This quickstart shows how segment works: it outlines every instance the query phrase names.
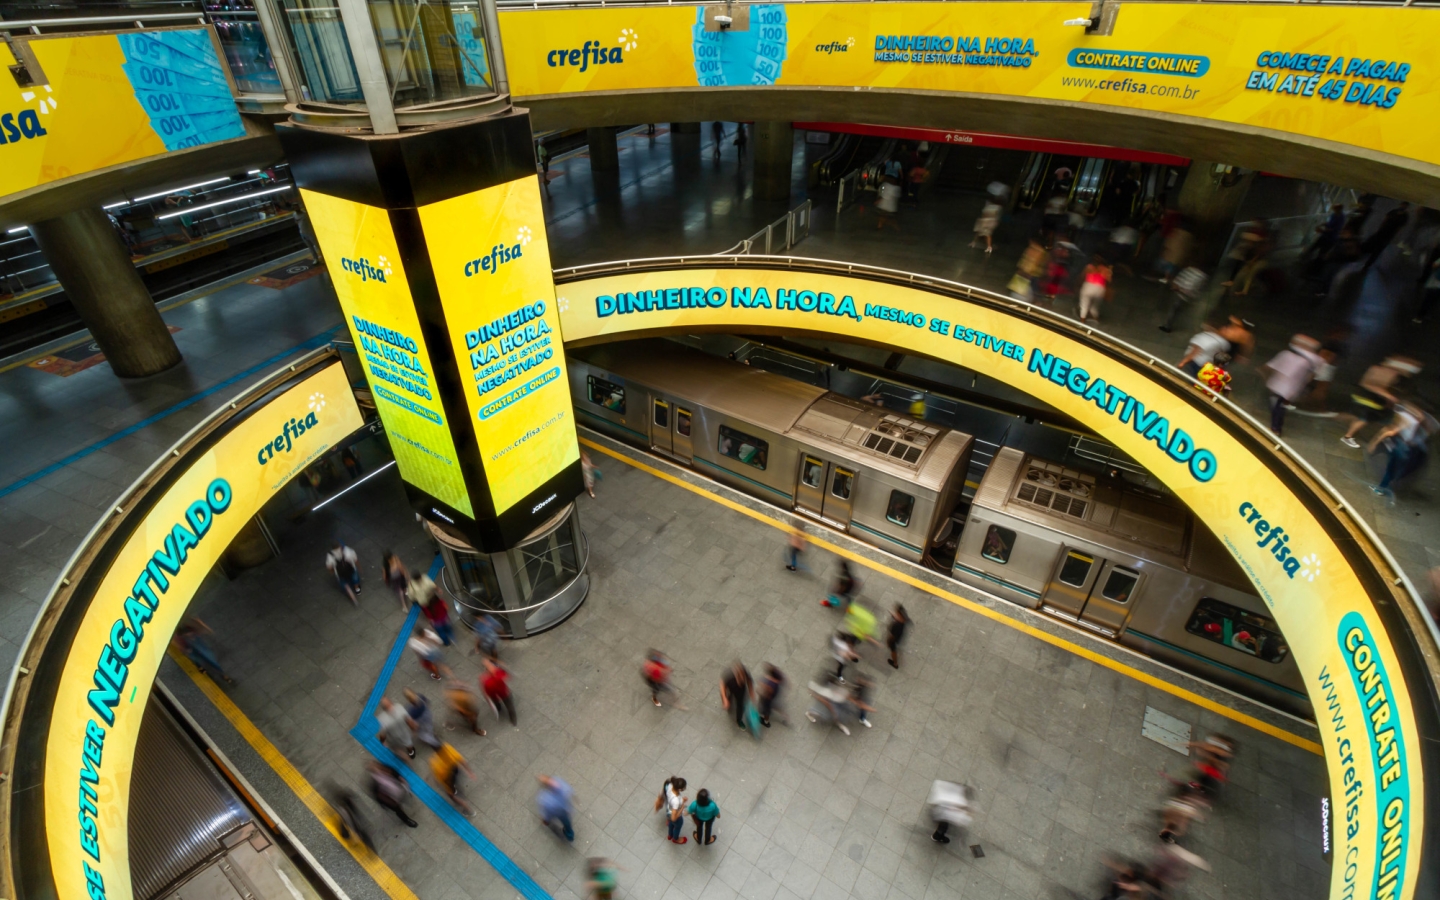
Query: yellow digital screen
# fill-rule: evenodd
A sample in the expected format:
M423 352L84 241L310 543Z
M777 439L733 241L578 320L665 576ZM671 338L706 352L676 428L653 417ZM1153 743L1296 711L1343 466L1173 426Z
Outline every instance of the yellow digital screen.
M426 493L473 519L474 513L435 380L430 355L424 341L395 236L386 210L303 189L302 195L381 418L403 479Z
M480 453L497 516L579 459L539 187L535 177L527 177L418 208L420 217Z
M0 81L0 197L89 171L246 135L223 64L217 54L210 29L204 27L48 38L16 39L30 48L39 70L30 72L33 83L23 87L11 76Z
M1112 35L1092 35L1065 21L1091 16L1089 2L845 3L748 4L748 30L705 31L703 6L631 6L501 11L500 22L511 89L519 99L579 93L725 87L763 89L770 86L948 92L1088 104L1270 129L1440 164L1433 113L1440 71L1430 62L1440 11L1419 8L1256 4L1140 3L1120 7Z
M44 774L46 837L58 900L126 900L132 892L129 858L128 803L136 743L147 701L170 639L200 585L234 537L288 481L364 424L342 365L330 365L292 387L238 424L185 469L123 543L92 597L66 658L53 704Z
M1161 480L1216 534L1246 573L1281 627L1315 704L1332 790L1336 866L1331 897L1414 896L1425 810L1420 736L1401 664L1366 587L1331 534L1269 464L1194 401L1196 387L1169 380L1149 366L1131 366L1022 312L905 286L841 275L795 271L696 268L611 275L564 284L563 331L570 342L621 340L631 333L719 331L742 334L777 331L888 346L989 374L1068 414L1128 454ZM1363 782L1364 791L1346 789Z

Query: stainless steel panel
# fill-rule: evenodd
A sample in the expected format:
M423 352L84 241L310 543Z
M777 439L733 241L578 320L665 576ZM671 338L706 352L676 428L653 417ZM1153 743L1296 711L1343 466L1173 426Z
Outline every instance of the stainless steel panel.
M822 514L824 518L837 523L849 524L858 474L856 470L832 463L829 468L827 486L825 493Z
M802 453L795 494L796 508L818 515L822 515L826 465L824 461L812 455Z
M674 424L672 442L672 451L674 455L688 461L692 459L693 454L692 443L694 424L692 414L690 410L677 405L674 409Z
M1082 621L1111 634L1118 634L1124 627L1132 609L1134 599L1140 588L1142 577L1139 572L1109 560L1094 581L1087 601L1081 615Z
M1050 582L1043 596L1043 608L1073 620L1079 620L1099 570L1103 567L1104 561L1090 553L1066 547L1060 556Z
M153 900L200 866L224 853L221 837L253 821L250 814L190 739L171 718L158 700L152 698L147 706L138 738L131 781L131 802L128 833L133 894L139 900Z
M661 398L651 398L650 426L650 438L652 447L667 452L671 452L673 446L672 441L671 408L669 403Z

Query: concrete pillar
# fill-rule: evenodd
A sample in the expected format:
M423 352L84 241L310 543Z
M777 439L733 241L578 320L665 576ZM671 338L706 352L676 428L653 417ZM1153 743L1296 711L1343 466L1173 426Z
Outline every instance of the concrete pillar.
M670 130L672 134L700 134L701 128L699 122L670 122Z
M592 171L618 171L619 167L617 142L615 129L611 127L587 128L587 140Z
M81 209L31 225L31 232L69 299L96 340L117 376L142 378L168 369L181 362L181 355L110 219L99 209Z
M794 129L791 122L757 121L752 126L754 153L754 197L758 200L789 200L791 188L792 167L794 151Z
M1247 172L1229 184L1216 171L1217 162L1194 159L1181 185L1176 208L1191 223L1196 241L1194 253L1195 259L1205 265L1213 264L1233 228L1235 217L1254 177L1254 171Z

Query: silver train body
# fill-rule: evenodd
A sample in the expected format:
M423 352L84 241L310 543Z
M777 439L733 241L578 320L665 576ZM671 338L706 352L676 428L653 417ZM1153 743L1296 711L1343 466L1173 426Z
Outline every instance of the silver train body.
M974 440L969 434L912 419L794 380L658 339L571 350L568 362L577 421L605 434L659 453L737 489L819 521L894 554L939 568L956 579L1016 603L1035 608L1275 707L1308 717L1312 714L1303 683L1280 632L1238 567L1212 534L1175 498L1064 467L1006 446L996 453L969 502L963 496Z

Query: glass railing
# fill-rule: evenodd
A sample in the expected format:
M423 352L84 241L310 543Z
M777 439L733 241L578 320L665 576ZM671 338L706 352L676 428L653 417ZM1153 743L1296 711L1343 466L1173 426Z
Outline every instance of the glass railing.
M237 87L242 94L283 95L284 90L271 49L259 21L259 16L252 0L207 0L205 7L206 18L214 25L227 62Z
M401 108L493 95L494 89L485 42L483 22L478 3L473 0L455 2L420 0L371 0L368 7L379 44L394 107Z

